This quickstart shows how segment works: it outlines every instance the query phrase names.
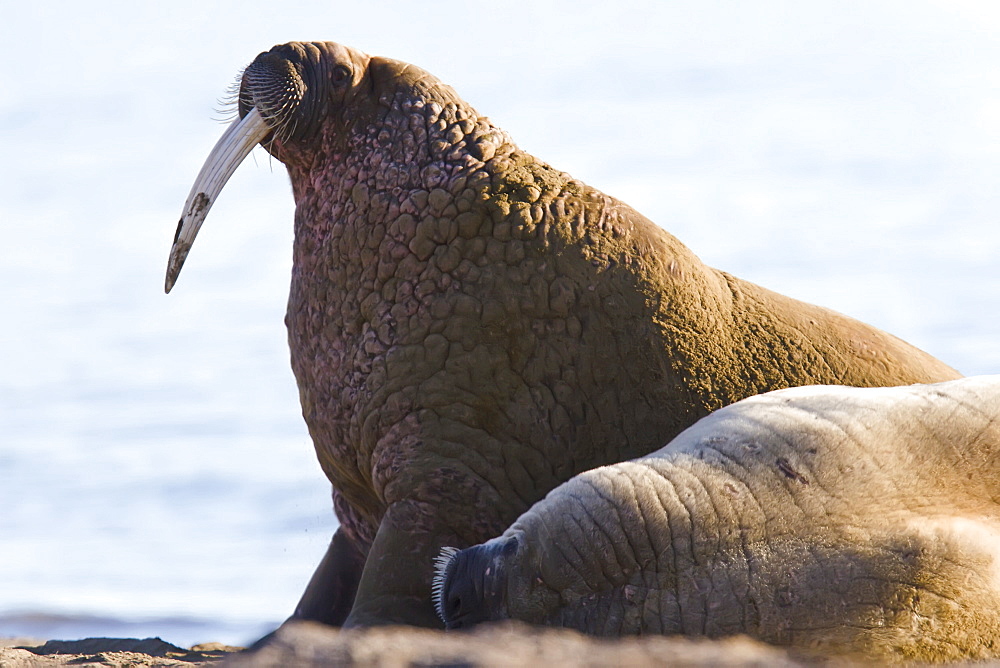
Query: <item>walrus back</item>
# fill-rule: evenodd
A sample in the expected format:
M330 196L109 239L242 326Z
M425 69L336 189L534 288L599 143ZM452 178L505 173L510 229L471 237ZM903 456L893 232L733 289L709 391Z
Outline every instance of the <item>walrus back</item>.
M704 415L747 397L777 389L804 385L891 386L938 382L962 377L958 371L914 346L879 329L832 310L788 297L708 266L676 238L628 206L591 189L589 200L601 202L593 217L605 236L601 243L586 242L601 250L590 250L591 256L614 258L602 279L622 282L618 290L654 296L646 300L642 320L653 324L661 360L666 360L671 370L661 378L672 387L664 389L662 405L677 411L677 404L687 402L690 412L672 437Z

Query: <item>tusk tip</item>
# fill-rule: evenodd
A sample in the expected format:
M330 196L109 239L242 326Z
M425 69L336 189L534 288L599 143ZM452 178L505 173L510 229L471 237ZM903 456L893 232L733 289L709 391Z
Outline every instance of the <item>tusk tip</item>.
M165 280L165 293L169 293L175 284L185 260L191 247L191 244L180 241L174 243L171 249Z
M256 109L251 109L244 118L235 120L217 142L198 175L185 204L181 218L177 225L168 263L165 285L165 292L169 293L174 286L182 266L201 225L213 203L225 184L242 161L263 138L271 131Z

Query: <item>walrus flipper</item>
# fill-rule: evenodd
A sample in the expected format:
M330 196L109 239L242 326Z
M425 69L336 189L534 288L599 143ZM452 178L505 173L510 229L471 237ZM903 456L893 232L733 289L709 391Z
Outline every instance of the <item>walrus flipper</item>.
M342 626L350 612L354 602L365 561L365 556L347 536L343 528L338 528L333 537L326 553L314 573L291 618L295 620L315 621L333 626Z

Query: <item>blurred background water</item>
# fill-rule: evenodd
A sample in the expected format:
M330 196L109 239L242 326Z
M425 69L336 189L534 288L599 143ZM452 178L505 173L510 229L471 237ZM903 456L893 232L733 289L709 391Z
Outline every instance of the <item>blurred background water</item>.
M536 156L630 203L684 241L707 263L787 294L842 311L907 339L968 374L1000 372L1000 188L1000 10L992 1L928 0L689 2L515 2L415 3L385 0L277 5L256 1L74 4L2 2L0 83L0 352L0 634L56 638L158 635L179 645L211 640L245 644L284 618L293 607L335 528L329 496L299 413L282 323L290 268L292 201L284 169L260 150L240 169L216 205L171 296L161 292L167 254L183 199L221 129L215 108L238 71L260 51L289 40L331 39L420 65L448 82Z

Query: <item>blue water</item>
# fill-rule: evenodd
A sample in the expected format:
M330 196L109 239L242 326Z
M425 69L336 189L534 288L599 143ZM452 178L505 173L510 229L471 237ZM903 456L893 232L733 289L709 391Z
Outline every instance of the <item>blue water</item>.
M841 2L629 3L469 3L461 7L389 2L337 4L305 16L256 2L200 4L184 0L160 8L113 2L101 13L71 6L53 14L39 4L7 7L0 50L16 67L0 68L0 228L4 242L0 257L0 627L0 634L58 638L151 634L182 645L205 641L248 642L289 614L335 528L328 493L299 414L282 323L289 274L292 202L283 168L261 153L239 170L213 211L171 296L161 294L167 254L186 190L222 128L211 111L236 72L260 50L289 39L329 38L414 62L443 77L536 155L632 204L691 246L706 262L774 289L865 319L920 346L969 374L1000 372L1000 68L999 16L988 2ZM468 39L438 39L461 26Z

